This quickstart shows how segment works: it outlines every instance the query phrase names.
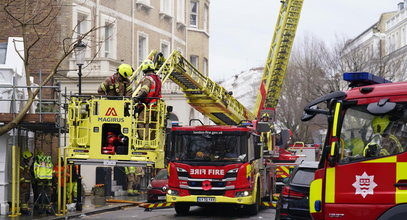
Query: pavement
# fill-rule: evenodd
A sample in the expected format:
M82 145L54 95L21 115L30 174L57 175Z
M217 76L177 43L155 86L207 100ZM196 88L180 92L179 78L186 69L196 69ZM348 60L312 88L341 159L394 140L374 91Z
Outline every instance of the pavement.
M32 219L51 220L68 219L75 218L97 214L105 212L113 211L122 209L126 207L132 206L136 206L135 204L125 203L107 203L105 199L112 199L133 201L142 202L146 202L146 194L142 193L141 195L135 196L102 197L98 196L86 196L83 205L83 209L81 212L77 211L71 211L66 213L68 214L61 216L51 215L29 216L23 216L23 215L16 217L0 216L0 220L25 220Z

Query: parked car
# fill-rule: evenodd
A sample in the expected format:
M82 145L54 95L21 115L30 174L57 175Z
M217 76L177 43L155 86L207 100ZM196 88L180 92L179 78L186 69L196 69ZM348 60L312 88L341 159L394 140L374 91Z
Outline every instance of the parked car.
M310 184L314 179L314 174L318 166L318 162L313 162L305 161L296 167L288 178L284 180L285 184L280 195L276 208L276 220L291 219L301 219L299 220L311 219L311 216L309 212L309 196Z
M152 180L148 186L147 197L147 201L150 203L160 202L166 200L166 192L168 188L168 173L167 169L161 169L157 174Z

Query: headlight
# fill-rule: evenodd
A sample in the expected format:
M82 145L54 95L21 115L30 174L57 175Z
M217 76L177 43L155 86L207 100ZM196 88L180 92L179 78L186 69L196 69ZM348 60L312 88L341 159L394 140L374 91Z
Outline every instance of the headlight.
M164 186L163 188L162 186L162 191L165 192L167 191L168 187L169 186Z
M177 190L173 190L169 189L167 192L168 195L177 196L179 195L179 192Z
M179 167L175 168L177 169L177 172L187 172L187 170Z
M233 168L235 169L228 170L227 173L237 173L239 168Z
M252 193L249 191L239 191L238 193L237 191L235 197L245 197L250 195Z

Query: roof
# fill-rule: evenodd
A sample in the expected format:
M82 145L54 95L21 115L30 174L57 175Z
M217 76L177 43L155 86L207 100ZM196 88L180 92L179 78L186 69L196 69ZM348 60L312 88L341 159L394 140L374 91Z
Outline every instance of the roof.
M348 100L366 98L376 98L394 96L406 96L407 94L407 82L401 82L397 83L391 83L377 84L359 87L352 88L351 90L347 91L347 95L346 99ZM374 89L370 92L368 93L361 93L360 89L365 87L369 87Z

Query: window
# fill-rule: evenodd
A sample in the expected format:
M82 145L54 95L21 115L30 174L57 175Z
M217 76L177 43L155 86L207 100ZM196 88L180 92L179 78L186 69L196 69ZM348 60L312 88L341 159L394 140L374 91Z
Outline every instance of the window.
M204 30L207 32L209 32L209 8L206 4L204 10Z
M185 0L178 0L177 3L177 22L181 23L185 23Z
M88 15L80 13L78 13L77 18L77 33L79 36L85 34L88 30Z
M208 59L204 58L203 63L203 74L206 76L208 76Z
M104 56L108 58L113 58L113 50L114 32L114 25L115 24L106 22L104 30L105 30L104 35L104 46L105 52Z
M5 64L6 59L7 47L7 43L0 43L0 64Z
M137 0L136 3L140 3L146 5L150 5L150 0Z
M191 55L190 57L190 61L193 66L198 69L199 68L198 63L199 65L198 60L198 56L194 55Z
M161 10L159 11L168 15L172 15L172 0L160 0L161 4L160 4L161 6Z
M303 169L298 169L298 170L294 175L291 182L293 184L307 186L311 185L310 184L314 179L314 175L315 169L307 168L301 168Z
M138 35L138 65L142 65L141 64L146 58L148 54L147 53L148 50L147 45L147 35L143 33Z
M407 132L407 119L398 116L407 112L407 103L397 103L397 108L386 115L375 116L368 113L367 106L369 105L359 105L350 107L346 112L341 130L341 147L344 148L338 151L342 153L340 162L345 163L398 154L406 151L407 140L405 136Z
M169 43L166 41L162 41L161 44L160 49L166 59L169 55L170 51Z
M192 27L196 27L197 29L198 25L198 6L199 8L198 2L195 1L191 1L190 6L191 10L190 8L190 26Z

